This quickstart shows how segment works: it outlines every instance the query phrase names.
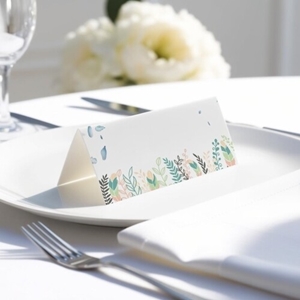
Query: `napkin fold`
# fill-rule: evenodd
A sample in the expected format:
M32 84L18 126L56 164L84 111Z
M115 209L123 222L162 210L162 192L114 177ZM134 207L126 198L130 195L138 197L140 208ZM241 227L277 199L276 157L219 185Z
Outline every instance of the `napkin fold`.
M132 226L121 231L118 235L118 239L121 244L152 254L195 271L206 272L258 288L290 297L300 298L300 170L291 173L249 188L219 197L173 213Z

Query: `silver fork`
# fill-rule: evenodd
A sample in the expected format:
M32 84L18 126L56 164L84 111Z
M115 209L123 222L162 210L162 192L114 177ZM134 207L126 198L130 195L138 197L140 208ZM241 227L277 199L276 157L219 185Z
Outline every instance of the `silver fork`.
M30 225L22 226L22 230L27 237L38 246L52 259L59 264L67 268L83 270L99 268L100 267L111 267L123 270L148 282L163 291L174 299L189 300L206 300L203 298L195 295L169 285L158 280L141 271L126 265L119 264L112 262L108 262L88 255L76 249L58 236L42 223L38 222Z

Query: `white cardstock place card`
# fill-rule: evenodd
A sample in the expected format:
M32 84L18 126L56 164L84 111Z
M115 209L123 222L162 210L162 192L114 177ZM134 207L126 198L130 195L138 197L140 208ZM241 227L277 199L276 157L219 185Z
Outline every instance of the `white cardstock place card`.
M64 164L58 184L58 188L63 201L74 201L87 205L104 205L116 202L174 184L179 184L184 181L232 166L236 164L236 158L233 144L228 129L217 100L213 98L174 107L141 114L105 124L95 124L78 129L72 142Z

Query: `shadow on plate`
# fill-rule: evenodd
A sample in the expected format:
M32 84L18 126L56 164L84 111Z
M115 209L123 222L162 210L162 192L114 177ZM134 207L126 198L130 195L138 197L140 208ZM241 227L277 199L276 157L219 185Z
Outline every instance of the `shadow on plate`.
M75 199L77 198L70 199L61 197L60 190L56 187L46 191L21 200L21 201L46 208L52 209L71 208L85 207L90 206L94 206L89 203L83 199Z

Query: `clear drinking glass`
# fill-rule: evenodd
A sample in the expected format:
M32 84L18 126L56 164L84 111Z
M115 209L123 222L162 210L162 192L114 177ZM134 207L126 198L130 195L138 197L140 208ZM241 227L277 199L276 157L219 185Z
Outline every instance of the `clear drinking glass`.
M27 49L31 41L35 29L36 21L36 0L0 0L0 140L8 140L22 132L22 128L11 118L9 110L9 101L8 82L11 70L14 65Z

